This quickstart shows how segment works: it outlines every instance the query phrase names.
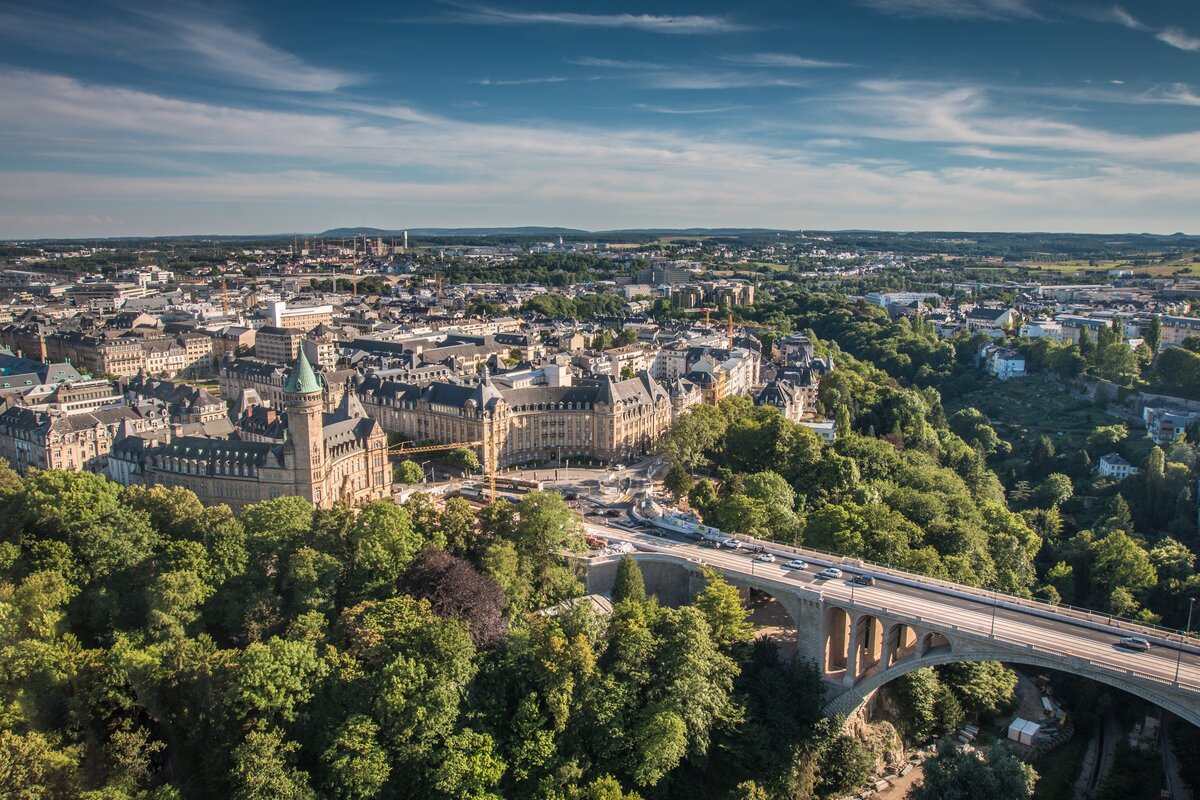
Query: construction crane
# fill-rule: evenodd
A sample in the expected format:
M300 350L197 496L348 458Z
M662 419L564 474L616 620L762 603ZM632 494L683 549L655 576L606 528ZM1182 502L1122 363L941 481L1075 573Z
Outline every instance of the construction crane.
M498 462L498 448L495 433L494 426L488 426L485 433L485 440L480 440L424 445L409 446L407 442L388 448L388 452L402 456L418 453L434 452L459 448L471 448L480 447L484 449L484 461L488 476L489 490L489 500L494 503L497 497L496 488L496 466Z
M733 348L734 334L734 325L732 312L728 312L727 334L728 338L728 346L731 350Z
M221 282L221 286L223 310L224 317L228 319L230 311L227 286L227 281L223 274Z

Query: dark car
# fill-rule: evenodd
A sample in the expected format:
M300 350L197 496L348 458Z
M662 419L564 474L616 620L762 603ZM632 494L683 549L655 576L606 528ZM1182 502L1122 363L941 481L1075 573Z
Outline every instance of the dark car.
M850 581L856 584L864 586L876 586L876 580L872 575L860 574L853 577Z

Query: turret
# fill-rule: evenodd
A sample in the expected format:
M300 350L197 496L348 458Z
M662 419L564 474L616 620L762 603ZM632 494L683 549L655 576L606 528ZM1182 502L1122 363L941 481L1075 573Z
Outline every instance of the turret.
M314 371L302 347L284 386L284 403L288 417L287 435L297 495L305 497L318 506L327 505L331 499L322 496L321 487L325 473L323 430L324 393L321 381Z

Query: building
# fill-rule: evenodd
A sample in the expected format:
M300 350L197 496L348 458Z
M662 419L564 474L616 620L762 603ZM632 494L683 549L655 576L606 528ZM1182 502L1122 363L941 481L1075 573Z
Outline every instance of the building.
M754 398L755 404L771 406L778 408L785 418L792 422L800 422L804 416L805 410L805 395L802 391L787 380L776 379L767 384Z
M346 391L334 413L326 413L326 388L302 351L290 370L282 392L287 431L282 441L255 441L184 436L161 442L132 434L121 439L110 457L110 476L123 483L189 488L205 503L225 503L236 509L255 503L283 496L301 496L318 508L329 508L339 503L351 505L390 497L392 481L387 452L387 437L379 423L367 415L355 395Z
M143 343L140 339L110 338L86 334L78 331L64 331L50 334L45 339L46 358L52 361L67 362L95 377L107 376L126 377L135 375L146 368L146 354L143 349Z
M1171 346L1182 346L1184 339L1190 336L1200 336L1200 318L1163 315L1161 319L1161 349Z
M18 472L25 472L29 468L103 472L107 469L111 448L122 430L133 431L149 436L164 435L168 432L169 418L167 409L159 404L145 404L65 413L11 405L0 413L0 456L7 460Z
M1133 466L1118 454L1114 452L1102 456L1099 460L1097 469L1100 475L1113 478L1119 481L1139 472L1137 468Z
M567 382L559 386L541 385L512 388L499 385L486 369L475 384L434 383L421 387L368 376L359 380L355 388L368 414L379 420L385 430L418 441L475 443L486 464L489 449L482 444L494 435L499 467L572 459L608 462L631 459L647 452L672 423L672 403L667 391L647 373L620 382L609 376Z
M334 310L333 305L302 306L290 307L282 300L269 303L267 309L267 324L279 328L297 328L303 332L307 332L321 325L332 325Z
M1062 344L1065 335L1062 324L1055 320L1041 319L1032 319L1022 324L1019 331L1020 338L1045 338Z
M979 357L988 373L1002 380L1007 380L1024 377L1026 373L1026 362L1025 357L1012 348L1000 347L996 345L984 345L980 350Z
M940 294L928 292L872 292L865 295L866 302L885 308L892 306L902 306L914 303L923 304L927 301L932 301L936 305L940 305L942 300Z
M297 328L269 326L265 326L257 330L255 342L255 356L262 360L279 364L290 364L296 360L301 342L304 338L304 331Z
M979 332L999 337L1005 335L1006 330L1017 326L1018 314L1013 309L997 309L981 307L977 307L970 310L967 314L965 320L966 330L973 332Z
M1143 412L1143 419L1149 435L1157 444L1162 445L1170 443L1184 437L1188 428L1200 424L1200 412L1162 407L1144 407Z

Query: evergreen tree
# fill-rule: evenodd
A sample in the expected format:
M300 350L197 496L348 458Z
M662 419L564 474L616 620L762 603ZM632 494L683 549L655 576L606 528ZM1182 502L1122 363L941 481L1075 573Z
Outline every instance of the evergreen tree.
M647 599L642 571L636 560L626 554L619 562L612 590L612 602L617 603L624 601L643 602Z

